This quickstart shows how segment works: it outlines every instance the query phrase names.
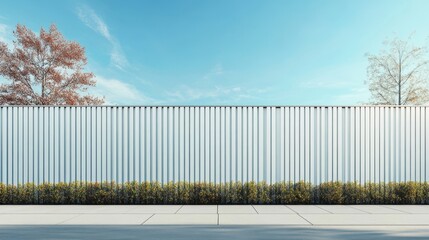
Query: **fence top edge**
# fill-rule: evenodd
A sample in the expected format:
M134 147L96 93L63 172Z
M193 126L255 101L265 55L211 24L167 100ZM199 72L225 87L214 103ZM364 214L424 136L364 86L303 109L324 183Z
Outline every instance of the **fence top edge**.
M88 107L97 108L181 108L179 107L188 108L361 108L365 107L376 108L425 108L429 107L429 105L0 105L0 108L15 108L19 107L32 108L51 108L55 107L62 108L68 107L73 108L90 108Z

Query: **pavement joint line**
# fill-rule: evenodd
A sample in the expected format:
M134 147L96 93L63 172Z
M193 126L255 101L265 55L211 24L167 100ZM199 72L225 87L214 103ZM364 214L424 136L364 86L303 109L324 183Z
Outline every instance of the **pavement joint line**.
M382 206L380 207L385 207L385 208L393 210L398 211L402 213L409 214L413 214L408 212L402 211L398 209L391 208L387 206Z
M351 206L349 206L349 207L359 211L363 211L361 212L368 214L374 214L372 213L361 209Z
M314 225L314 224L300 214L298 213L296 214L307 222L312 226Z
M328 210L324 209L317 205L313 205L316 206L318 208L331 214L335 214L334 213Z
M150 217L143 221L140 225L144 225L148 220L152 218L155 214L152 214Z
M220 223L219 217L220 219L220 215L218 213L217 215L217 223L218 227L220 224L219 221Z
M254 210L255 210L258 215L259 213L255 207L253 206L255 205L251 205Z
M173 214L176 214L182 209L184 205L180 205L182 206Z
M217 214L219 214L219 205L217 205Z
M291 208L286 205L282 205L286 207L292 211L296 214L300 214L298 212Z
M77 215L65 220L58 223L55 225L60 225L68 221L78 217L84 214L77 214Z

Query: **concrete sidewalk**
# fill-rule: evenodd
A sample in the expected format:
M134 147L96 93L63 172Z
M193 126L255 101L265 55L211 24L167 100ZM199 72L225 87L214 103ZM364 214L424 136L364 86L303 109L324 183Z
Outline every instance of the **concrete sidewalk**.
M423 205L290 205L97 205L93 206L85 205L0 205L0 225L223 225L272 225L297 226L429 226L429 206Z

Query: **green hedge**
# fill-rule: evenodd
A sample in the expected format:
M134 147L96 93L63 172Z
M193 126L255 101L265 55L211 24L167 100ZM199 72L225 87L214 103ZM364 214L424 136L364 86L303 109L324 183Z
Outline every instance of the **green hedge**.
M113 182L94 183L84 182L75 182L71 183L58 183L54 184L46 183L36 185L31 183L15 186L0 183L0 204L429 204L429 183L408 182L398 183L369 183L362 185L354 183L328 182L315 186L305 182L290 183L286 182L270 184L263 182L258 183L252 182L243 183L235 182L221 184L205 183L192 183L184 182L163 184L156 182L130 182L122 184L117 184Z

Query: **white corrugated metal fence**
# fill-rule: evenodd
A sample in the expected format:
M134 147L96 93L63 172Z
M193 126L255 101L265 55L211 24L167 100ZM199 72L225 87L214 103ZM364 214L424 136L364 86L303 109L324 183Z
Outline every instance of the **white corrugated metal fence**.
M64 107L56 106L0 106L0 181L6 184L84 181L114 181L119 182L134 181L188 181L193 182L266 181L270 183L282 181L297 181L302 180L316 184L327 181L385 182L390 181L428 181L429 166L427 162L429 143L429 107L364 106L342 107L239 107L119 106Z

